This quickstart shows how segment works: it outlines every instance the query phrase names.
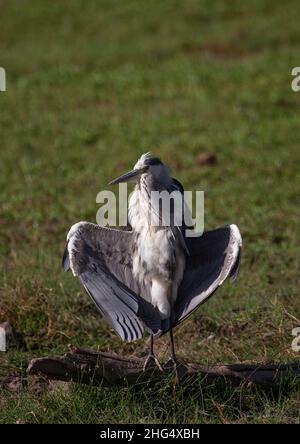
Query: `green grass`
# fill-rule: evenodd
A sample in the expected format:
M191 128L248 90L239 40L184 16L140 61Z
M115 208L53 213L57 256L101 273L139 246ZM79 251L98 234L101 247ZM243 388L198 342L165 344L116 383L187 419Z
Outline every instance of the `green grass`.
M96 194L113 178L130 168L142 152L151 150L171 166L173 174L189 189L205 191L205 229L235 222L239 225L245 242L240 277L235 285L225 284L208 303L176 331L179 355L184 359L206 363L286 361L300 358L291 348L292 328L300 325L299 287L300 149L300 95L291 90L291 69L300 63L299 1L215 1L98 1L24 2L0 0L2 8L0 34L0 63L7 71L7 92L0 94L0 181L1 197L0 230L1 277L0 286L0 321L9 320L25 337L28 347L26 352L13 351L0 355L0 375L24 372L31 357L65 352L68 343L126 354L142 354L148 343L124 344L111 332L71 274L62 274L60 263L66 232L78 220L94 220L97 211ZM290 389L275 395L247 388L219 390L199 382L193 388L172 390L168 385L114 390L81 386L57 387L38 393L30 389L13 392L3 388L0 399L0 422L178 422L299 422L299 384L291 384ZM217 165L198 167L197 155L203 152L214 153L218 160ZM156 346L160 359L167 359L167 341L163 337Z

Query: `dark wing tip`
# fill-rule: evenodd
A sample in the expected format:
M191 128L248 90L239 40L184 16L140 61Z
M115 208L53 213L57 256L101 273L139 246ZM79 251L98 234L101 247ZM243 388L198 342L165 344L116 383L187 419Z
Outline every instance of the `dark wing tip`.
M62 262L62 267L65 272L67 272L70 268L70 262L68 248L68 243L66 243L66 244L63 255Z
M235 281L239 272L240 265L242 253L242 239L241 234L238 227L236 225L232 224L231 226L230 224L231 233L234 239L234 242L238 250L235 256L235 261L232 266L229 276L231 281Z

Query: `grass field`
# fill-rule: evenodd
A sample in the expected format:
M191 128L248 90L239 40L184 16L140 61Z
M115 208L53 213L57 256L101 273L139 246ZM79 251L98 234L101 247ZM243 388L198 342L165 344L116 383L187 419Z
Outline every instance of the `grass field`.
M150 150L164 160L187 189L205 191L205 228L209 229L229 223L239 224L244 242L244 252L240 275L235 285L226 284L174 333L179 356L184 359L202 363L281 362L298 359L300 354L291 350L292 329L300 325L299 285L300 153L300 95L291 90L291 69L300 64L299 1L278 1L136 1L34 1L0 0L0 64L7 72L7 92L0 92L0 176L1 198L0 231L1 276L0 285L0 322L7 320L25 337L28 350L0 353L0 377L10 374L24 374L30 357L65 353L68 344L139 356L148 348L147 341L124 345L108 327L72 275L62 273L60 264L66 233L71 225L80 220L94 221L97 210L96 195L113 178L129 169L140 154ZM76 385L57 385L41 391L28 388L13 391L3 387L0 396L0 422L68 423L139 422L260 423L283 422L300 423L300 384L295 383L275 394L253 388L221 389L198 382L193 387L173 389L172 384L109 390ZM195 159L202 152L215 154L217 164L199 166ZM161 360L167 359L167 339L163 338L155 345Z

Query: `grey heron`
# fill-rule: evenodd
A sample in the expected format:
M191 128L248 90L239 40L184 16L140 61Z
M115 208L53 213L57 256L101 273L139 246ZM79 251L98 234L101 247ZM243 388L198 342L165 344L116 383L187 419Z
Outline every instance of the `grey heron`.
M177 180L171 177L169 169L157 158L148 153L142 155L131 171L110 182L114 184L135 180L135 186L130 198L128 214L131 231L104 227L88 222L80 222L72 226L67 236L67 242L62 262L65 271L70 269L79 280L103 316L123 341L132 341L142 338L145 329L151 334L150 352L144 366L153 361L161 368L154 354L153 344L154 338L169 332L171 360L177 369L178 363L174 350L173 328L187 318L198 306L206 301L227 278L235 279L237 275L241 256L242 240L238 227L233 224L205 232L199 237L186 237L183 225L176 225L174 213L170 224L164 225L160 208L154 207L150 195L152 191L174 193L176 198L184 202L183 187ZM154 214L161 223L154 225L150 223L149 214Z

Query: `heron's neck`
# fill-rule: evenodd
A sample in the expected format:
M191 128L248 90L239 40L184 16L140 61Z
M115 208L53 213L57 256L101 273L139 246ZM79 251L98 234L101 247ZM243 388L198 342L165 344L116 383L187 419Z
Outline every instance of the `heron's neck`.
M150 174L143 174L140 178L139 182L136 185L129 201L129 221L134 231L141 232L145 231L157 232L158 228L161 224L159 216L161 212L159 205L158 199L155 199L155 196L152 196L152 191L161 192L170 188L170 183L171 179L167 173L162 180L155 178Z
M134 231L142 233L142 231L151 229L151 217L150 213L151 203L151 191L148 187L145 181L142 181L136 185L133 192L130 197L129 203L129 207L128 211L129 221Z

